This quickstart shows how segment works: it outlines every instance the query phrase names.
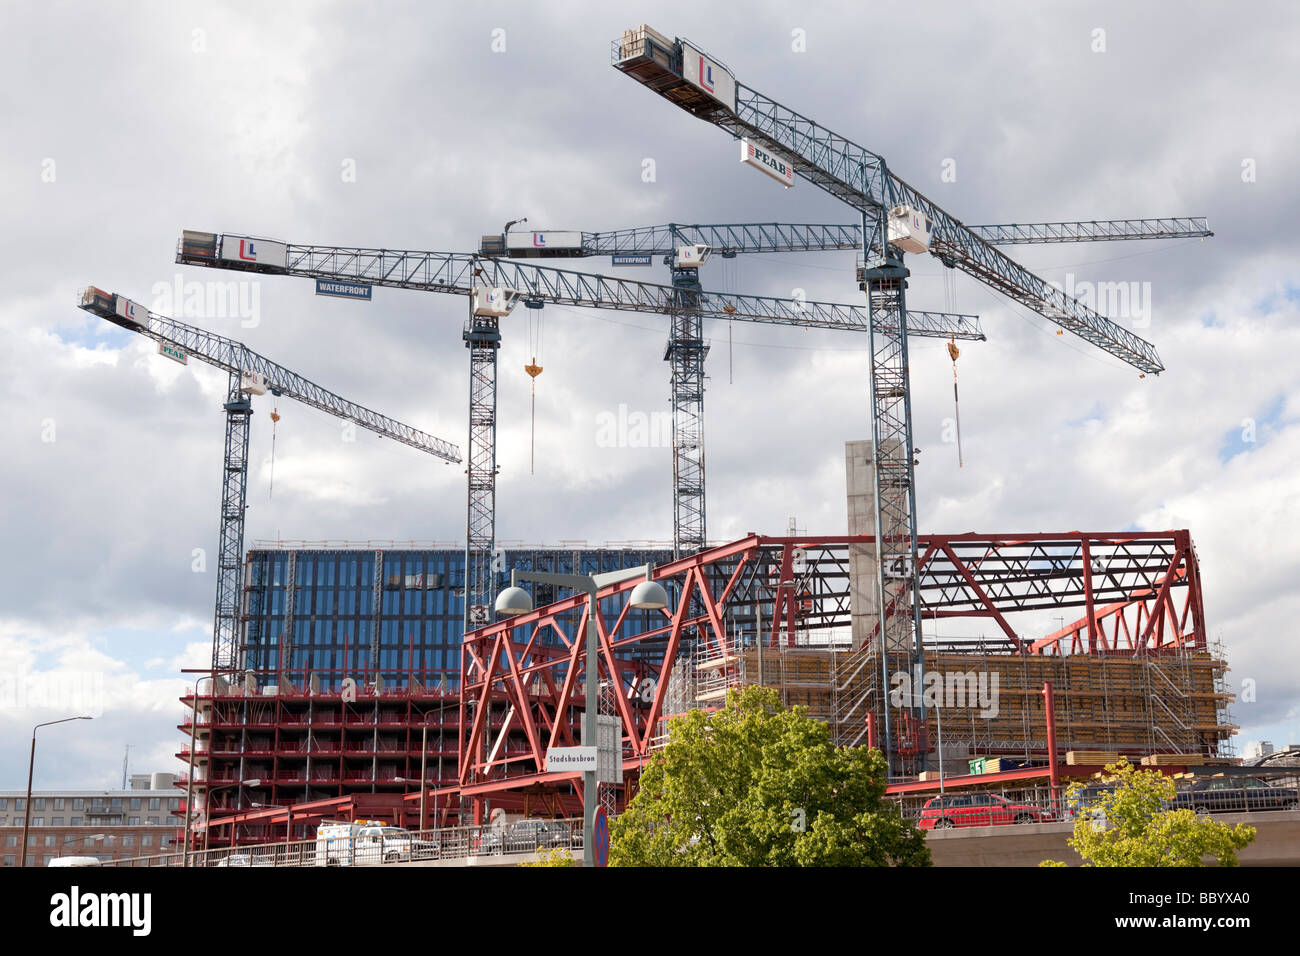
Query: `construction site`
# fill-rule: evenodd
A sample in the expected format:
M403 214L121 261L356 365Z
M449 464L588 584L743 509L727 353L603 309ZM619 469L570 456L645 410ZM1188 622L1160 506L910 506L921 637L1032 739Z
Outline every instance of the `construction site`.
M881 749L899 800L939 783L958 788L1001 787L1011 778L1058 793L1067 777L1087 778L1120 756L1178 773L1236 764L1227 653L1209 634L1193 530L942 532L919 528L908 340L938 339L952 355L954 416L959 344L986 338L977 315L911 309L906 256L932 256L1146 379L1164 370L1154 345L1030 272L1004 251L1014 245L1212 237L1203 217L966 225L893 173L882 157L742 84L720 58L642 24L613 40L611 66L629 81L628 100L649 93L739 141L741 163L789 188L797 179L844 201L848 224L748 223L639 226L607 232L517 230L483 235L473 252L432 252L316 245L185 229L175 251L180 266L312 279L338 296L370 299L374 286L453 296L468 305L461 337L469 363L467 450L353 403L235 341L146 309L137 299L91 286L80 299L83 310L156 341L164 356L204 362L228 374L218 577L211 666L195 670L182 705L189 844L234 846L309 837L323 821L364 816L419 830L531 816L576 816L596 802L615 814L635 795L642 770L668 738L674 714L723 706L728 690L758 683L828 724L835 743ZM672 541L504 547L497 535L497 360L507 318L520 305L531 315L551 304L644 313L664 319L671 393ZM704 455L705 321L712 319L835 331L868 344L871 409L844 443L846 528L829 536L798 530L718 542L707 534ZM439 460L466 464L465 540L453 543L243 542L252 400L267 394L298 401ZM855 249L859 306L707 291L708 263L718 257ZM663 285L572 270L592 257L642 257L667 266ZM548 769L550 750L593 744L584 725L598 699L600 773ZM589 580L592 586L535 581L526 606L506 606L498 595L532 575ZM662 588L663 601L641 602L647 582ZM1062 508L1060 528L1087 519Z

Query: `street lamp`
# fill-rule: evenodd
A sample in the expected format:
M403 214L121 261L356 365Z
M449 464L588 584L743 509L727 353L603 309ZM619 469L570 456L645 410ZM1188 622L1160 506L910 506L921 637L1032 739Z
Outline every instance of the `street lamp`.
M205 808L204 844L203 849L205 855L204 866L208 865L206 855L209 849L209 839L212 823L211 795L215 792L223 789L238 788L243 786L254 787L260 786L263 781L259 778L231 782L216 787L208 786L205 790ZM233 847L235 828L232 822L231 827L231 844Z
M511 586L500 593L495 602L496 613L507 615L527 614L533 610L532 597L518 585L522 581L571 588L578 591L585 591L588 597L588 615L586 632L585 709L583 720L583 736L590 746L597 744L598 674L599 642L596 622L597 610L597 591L604 586L643 577L633 590L629 600L630 606L637 609L661 609L667 607L668 597L663 586L652 580L653 565L648 565L591 575L511 571ZM585 771L583 775L584 825L583 866L594 867L594 836L597 782L595 771Z
M427 774L427 736L429 715L427 713L422 728L422 739L420 779L416 781L409 778L399 777L394 778L394 782L407 783L418 783L420 787L419 830L428 830L426 816ZM454 704L443 704L438 706L439 726L439 750L437 774L438 786L441 787L442 779L443 733L442 715L448 707L459 706ZM438 808L437 801L437 790L435 790L433 809L435 822L437 819Z
M31 750L29 762L29 773L26 793L25 808L21 855L19 866L26 867L28 833L31 813L31 799L36 741L36 731L41 727L77 720L89 720L94 718L87 716L75 716L53 721L41 723L34 726L32 735Z
M183 851L183 867L188 867L190 863L193 825L195 817L193 802L194 778L194 771L196 756L196 742L199 693L199 686L204 678L200 676L196 678L192 702L190 747L188 760L185 839ZM207 678L210 683L210 690L214 697L215 675L211 675ZM206 841L206 824L205 826L205 843Z

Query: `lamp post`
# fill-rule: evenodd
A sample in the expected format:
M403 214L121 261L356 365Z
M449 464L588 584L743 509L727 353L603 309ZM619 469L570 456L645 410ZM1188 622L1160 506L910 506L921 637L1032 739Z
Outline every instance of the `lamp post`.
M204 677L200 676L196 678L192 702L191 727L187 781L185 841L183 851L183 867L189 867L191 855L192 831L195 815L193 803L194 781L194 771L196 756L196 742L199 688ZM210 692L214 685L214 674L207 678L210 684ZM205 844L207 827L205 823Z
M19 866L26 867L28 833L31 813L31 797L33 781L35 746L36 748L36 731L41 727L77 720L91 720L91 716L75 716L53 721L36 724L33 729L29 765L29 774L27 784L22 842L21 855Z
M596 594L600 587L644 577L632 591L629 601L631 607L639 609L663 609L669 604L664 587L652 580L653 566L648 564L640 567L591 575L511 571L511 586L499 594L495 602L495 610L502 615L526 614L534 610L531 596L518 585L521 581L559 586L586 592L588 608L586 633L585 694L585 710L583 720L583 737L589 746L596 745L599 678L599 641L596 620L598 609ZM597 775L595 771L585 771L583 777L584 827L583 866L595 866L594 847L595 814L597 801Z
M209 849L209 839L212 823L212 818L210 800L212 794L217 791L233 787L238 788L242 786L257 787L262 783L260 777L228 783L217 787L207 787L205 795L205 809L206 821L204 829L204 843L203 850L205 855L204 866L208 865L206 855ZM234 824L231 823L231 845L234 845Z

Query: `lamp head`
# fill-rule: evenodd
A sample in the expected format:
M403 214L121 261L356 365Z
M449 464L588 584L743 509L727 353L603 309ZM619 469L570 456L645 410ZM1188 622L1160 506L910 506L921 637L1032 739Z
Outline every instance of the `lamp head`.
M662 609L668 606L668 596L662 585L652 580L645 580L638 583L632 592L630 599L631 607L639 609Z
M531 612L534 608L531 596L524 589L517 586L511 586L502 591L496 599L494 606L496 613L506 615L517 615Z

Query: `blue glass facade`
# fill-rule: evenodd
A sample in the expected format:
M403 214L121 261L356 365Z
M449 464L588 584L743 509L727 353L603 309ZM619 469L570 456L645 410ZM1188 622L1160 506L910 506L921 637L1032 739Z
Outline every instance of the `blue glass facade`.
M297 683L315 674L323 691L336 690L345 677L379 676L387 686L414 678L426 686L454 687L459 674L463 613L464 552L451 548L416 550L253 550L245 567L243 657L245 669L269 675L279 673ZM495 592L508 585L510 569L591 574L650 563L657 565L672 560L669 549L524 549L503 549L495 565ZM546 585L530 585L536 607L566 595ZM636 611L628 623L634 632L643 626Z

